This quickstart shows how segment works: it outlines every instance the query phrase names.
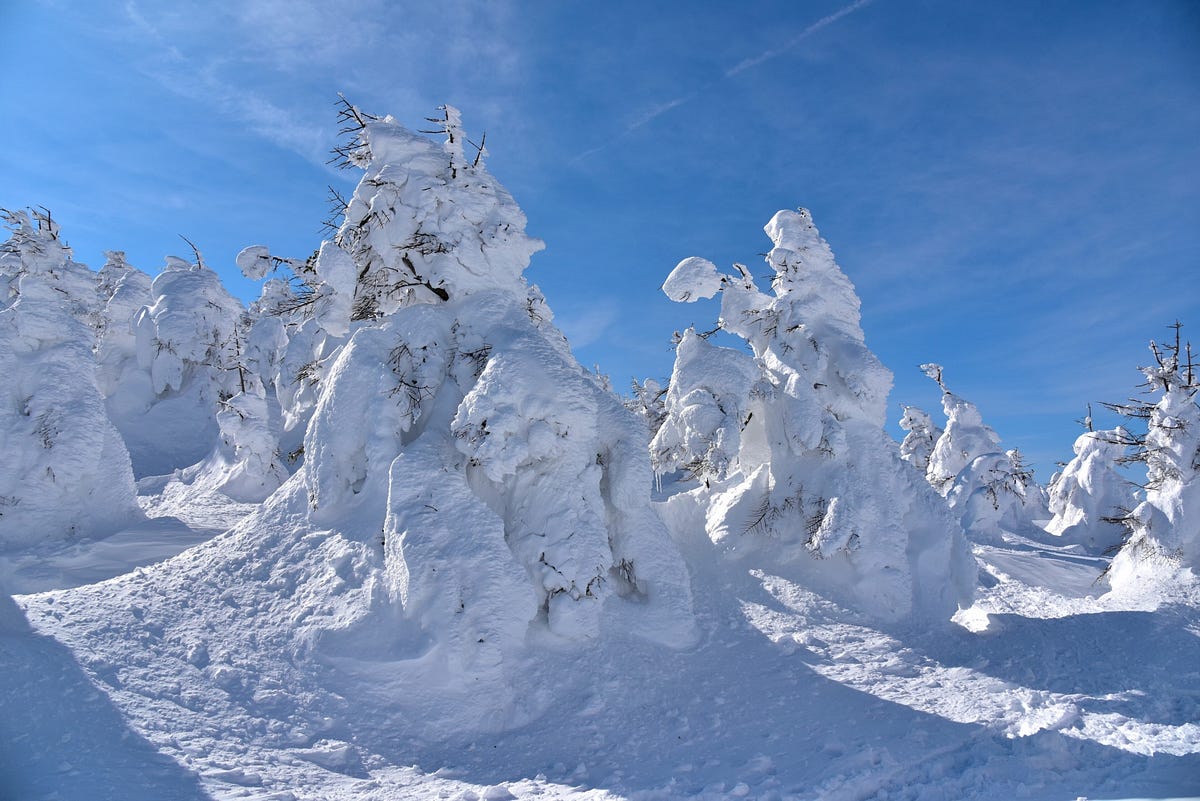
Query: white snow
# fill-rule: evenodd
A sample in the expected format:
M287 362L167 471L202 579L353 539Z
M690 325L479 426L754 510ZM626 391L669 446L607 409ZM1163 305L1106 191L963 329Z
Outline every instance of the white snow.
M690 302L700 299L711 298L720 290L723 280L715 265L709 260L699 257L690 257L681 261L668 276L662 287L665 294L672 300L678 302Z
M128 451L109 419L97 383L97 368L93 353L101 298L95 274L72 260L71 252L59 239L57 225L46 215L6 212L5 219L14 234L0 253L0 275L10 279L10 294L0 312L0 504L0 551L104 534L141 516L134 499L134 479Z
M1073 447L1075 455L1049 490L1049 509L1054 515L1045 528L1049 533L1061 537L1066 542L1081 542L1094 553L1104 553L1121 543L1126 532L1122 526L1110 521L1132 510L1136 506L1133 482L1117 471L1118 461L1126 454L1132 434L1120 427L1107 431L1088 431L1078 437Z
M683 471L694 487L669 499L662 512L677 538L699 524L738 568L769 566L850 606L887 620L922 618L944 620L970 598L976 572L962 532L919 475L903 463L898 446L882 430L891 375L866 346L859 322L859 299L806 210L778 212L765 227L774 244L766 259L775 272L771 296L759 291L745 267L722 279L721 328L746 340L752 352L711 345L692 330L682 336L666 401L666 418L650 447L659 474Z
M1200 418L1193 375L1178 346L1155 349L1148 433L1089 432L1054 485L1049 501L970 403L944 392L945 432L920 410L905 407L903 446L882 431L891 375L865 345L855 290L805 210L779 212L768 225L772 287L764 293L743 265L724 276L706 259L684 259L663 286L679 302L721 294L720 327L747 347L723 348L691 329L680 336L670 385L645 380L624 403L601 376L578 365L541 292L521 275L541 243L524 234L525 216L486 168L453 106L433 118L447 140L438 143L346 104L347 162L365 170L337 235L306 260L278 258L254 245L236 259L248 276L269 281L246 310L203 264L174 259L153 283L115 251L99 273L73 261L48 213L6 213L13 235L0 249L0 798L70 800L394 801L398 799L814 799L1162 799L1200 796L1200 480L1195 477ZM1112 470L1131 444L1147 455L1149 488L1131 496ZM1115 534L1102 519L1110 504L1130 504L1129 537L1111 567L1103 551Z
M585 648L545 647L520 661L522 680L498 709L488 689L446 697L441 663L422 669L399 650L405 623L396 619L390 638L351 629L326 633L311 644L320 658L299 661L286 632L342 616L346 596L362 592L362 550L341 538L309 538L314 561L329 568L310 580L299 565L277 567L286 534L266 542L233 533L187 552L172 562L89 587L20 597L25 613L1 605L0 661L6 672L0 695L0 777L30 798L212 798L377 799L482 798L505 791L517 798L599 799L840 798L1186 798L1200 792L1200 632L1195 589L1138 609L1115 604L1091 585L1103 562L1028 543L978 550L989 584L950 628L883 628L771 571L734 572L699 539L686 544L701 635L697 646L678 652L625 634ZM333 606L316 605L321 582L341 584ZM247 617L273 608L278 627L247 626ZM206 619L189 614L188 605L214 602ZM208 570L214 559L235 573L227 578ZM279 509L265 518L279 524L290 516ZM246 592L255 582L272 590Z

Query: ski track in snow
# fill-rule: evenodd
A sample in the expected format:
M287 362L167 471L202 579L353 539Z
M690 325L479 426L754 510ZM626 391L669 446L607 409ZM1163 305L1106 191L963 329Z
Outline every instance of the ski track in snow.
M19 597L35 630L0 634L0 660L5 676L0 777L23 798L337 799L798 799L1105 798L1185 796L1200 792L1200 630L1194 597L1144 611L1114 608L1089 584L1095 568L1088 560L1030 544L976 548L989 585L955 624L936 630L882 629L782 578L759 571L740 575L715 561L704 541L689 544L702 643L676 653L629 637L610 637L608 649L548 647L515 702L542 711L526 724L490 735L404 720L387 703L387 693L406 691L387 663L346 665L356 680L379 683L379 704L357 709L313 678L264 655L258 664L215 665L221 636L174 662L162 656L172 621L151 619L147 593L162 592L132 573L79 598L56 592ZM76 577L85 575L90 556L99 572L112 571L120 548L75 548ZM191 544L172 520L176 551ZM222 513L235 520L244 510L232 503ZM77 600L112 608L83 609Z

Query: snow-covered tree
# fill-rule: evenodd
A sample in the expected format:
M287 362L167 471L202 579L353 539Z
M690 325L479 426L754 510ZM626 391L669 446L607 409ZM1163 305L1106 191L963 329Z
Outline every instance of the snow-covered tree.
M303 491L312 523L382 544L387 590L403 617L437 643L442 657L469 670L493 670L502 653L522 645L531 623L568 638L597 637L601 614L636 616L645 635L678 644L691 638L690 589L681 558L649 503L651 481L642 422L573 359L538 290L526 284L521 274L542 243L526 235L524 214L479 158L467 157L456 110L443 109L446 143L438 143L348 105L343 114L353 139L342 151L348 162L365 170L333 242L324 243L315 260L310 319L290 339L283 369L288 372L293 346L320 360L311 389L315 402L304 440L303 483L287 485Z
M168 257L166 267L151 283L151 301L134 315L136 358L145 378L108 397L110 414L127 442L138 476L164 474L204 459L218 440L217 405L241 391L244 375L238 368L240 328L244 308L225 288L218 275L197 258L193 264L176 257Z
M247 279L260 280L270 274L277 275L264 283L260 298L251 305L244 358L251 372L259 377L280 416L283 438L295 452L297 459L302 453L300 440L315 408L319 386L339 347L344 344L350 328L351 307L356 279L356 266L349 256L332 242L326 242L305 261L273 256L265 245L245 247L237 256L237 263Z
M715 346L691 329L682 336L666 400L667 418L650 447L659 473L683 470L703 481L694 490L673 496L665 508L668 521L684 530L698 514L712 540L730 556L788 573L817 590L879 618L946 618L972 595L976 570L961 530L919 474L903 466L898 445L884 432L885 404L892 377L864 343L857 295L805 210L778 212L765 228L774 245L765 258L774 271L770 295L759 290L746 267L735 265L735 275L722 275L710 261L694 257L681 261L662 286L669 298L685 302L722 293L719 327L745 340L753 352Z
M119 409L123 395L147 396L149 388L149 376L138 366L136 354L136 337L133 327L134 316L152 300L150 276L128 264L122 251L106 252L106 262L99 273L100 291L104 304L96 351L99 384L102 394Z
M168 257L166 267L152 283L152 303L137 314L136 325L139 362L150 372L153 389L159 395L182 391L185 385L195 385L198 393L208 400L215 400L238 384L240 377L231 369L236 362L238 329L243 310L242 304L230 295L221 282L219 276L200 261L190 263L175 257Z
M312 286L303 279L312 277L311 263L273 257L265 246L251 246L240 252L235 260L245 277L259 281L282 268L289 278L278 277L265 281L260 298L243 311L227 302L214 303L224 312L218 319L197 372L211 381L207 392L216 391L215 421L219 432L205 459L176 474L176 480L187 487L175 496L197 498L216 492L243 503L263 502L289 477L288 465L294 465L300 453L288 458L300 441L302 431L293 432L289 447L281 444L283 414L279 398L290 331L298 329L309 306L304 293L312 294Z
M942 366L934 363L921 364L922 371L937 382L942 391L942 405L947 421L943 431L936 441L928 461L927 478L930 484L944 496L948 495L961 471L982 455L1002 452L999 435L983 422L981 413L975 405L951 392L944 383Z
M0 548L32 545L40 541L104 535L139 516L129 456L118 433L109 422L97 383L93 351L101 306L96 273L75 262L48 212L4 212L12 236L0 249L0 274L8 283L10 295L0 313L0 454Z
M974 458L955 478L946 496L950 509L959 518L964 530L974 542L1003 542L1005 532L1021 534L1033 534L1038 522L1048 517L1044 490L1038 485L1017 449L982 454Z
M1140 369L1146 377L1148 389L1159 396L1156 403L1133 401L1111 407L1146 422L1146 434L1136 441L1137 454L1145 461L1147 471L1144 500L1123 520L1129 529L1127 540L1113 560L1107 575L1115 592L1134 592L1175 577L1182 570L1194 576L1200 571L1200 406L1196 405L1200 386L1190 344L1180 343L1180 325L1176 323L1174 341L1165 345L1150 342L1155 364Z
M215 450L201 469L214 477L214 487L236 501L249 502L262 501L278 488L289 476L279 450L279 441L272 428L268 399L260 387L252 387L220 402L216 417L220 432L220 440Z
M1053 515L1045 530L1065 541L1082 544L1092 553L1105 553L1121 544L1127 532L1126 528L1117 521L1129 513L1135 505L1135 486L1118 471L1119 466L1125 462L1133 434L1121 427L1109 430L1089 430L1079 436L1073 446L1075 456L1050 485L1048 493L1048 508Z
M1025 466L1018 450L1004 450L995 431L984 423L979 409L972 403L951 392L946 386L943 366L934 363L922 364L921 370L942 388L942 405L947 421L930 454L926 471L927 481L946 498L950 508L974 541L1001 541L1005 533L1030 533L1038 527L1036 523L1049 517L1044 490L1034 479L1032 472Z
M651 457L655 470L661 475L683 470L688 476L706 480L723 480L736 461L741 448L742 432L752 419L753 392L760 377L759 367L741 351L713 346L692 329L688 329L677 344L675 365L665 400L665 417L651 443Z
M639 382L635 379L631 383L632 395L624 404L645 422L651 439L655 436L666 418L665 403L665 396L668 390L661 386L660 382L652 378L646 378L644 382Z
M935 444L944 431L934 423L929 414L915 406L903 405L903 414L899 422L899 427L907 433L901 444L900 451L903 459L916 467L921 473L925 475Z

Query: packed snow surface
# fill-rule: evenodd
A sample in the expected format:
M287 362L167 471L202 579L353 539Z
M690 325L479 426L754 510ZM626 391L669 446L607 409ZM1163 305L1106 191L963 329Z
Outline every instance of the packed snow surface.
M22 596L0 608L0 784L16 799L317 799L538 798L581 799L795 798L1036 799L1189 797L1200 793L1200 598L1194 590L1117 606L1094 583L1103 563L1076 550L1021 542L976 548L986 586L954 624L929 628L881 626L767 570L731 572L702 532L683 544L692 572L700 641L678 651L616 631L607 646L569 647L550 638L520 660L520 680L499 706L484 692L464 688L449 699L437 686L456 678L403 658L395 643L327 633L311 645L315 659L294 652L289 630L321 631L315 620L341 616L349 598L362 593L363 552L341 538L312 538L308 546L328 567L318 578L277 564L286 534L265 543L246 537L255 527L250 517L239 527L164 563L92 585ZM320 584L338 586L327 609L310 606ZM266 612L276 625L249 629L243 621ZM247 591L253 574L274 592ZM188 613L192 604L215 610L202 620ZM76 548L77 569L89 560L87 548ZM215 562L234 572L224 577L206 569ZM263 511L281 522L297 510ZM96 544L95 561L111 557Z

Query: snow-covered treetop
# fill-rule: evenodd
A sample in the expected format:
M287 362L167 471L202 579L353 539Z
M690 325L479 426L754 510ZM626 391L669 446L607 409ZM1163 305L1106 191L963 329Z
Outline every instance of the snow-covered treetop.
M228 366L230 352L235 348L234 331L244 310L241 303L227 291L216 273L204 266L200 258L194 265L181 258L168 256L163 270L153 281L151 288L152 302L138 313L136 320L138 362L150 370L155 393L180 389L190 366L201 366L206 372L219 371Z
M929 414L915 406L904 405L899 427L907 433L901 445L901 457L922 471L926 471L935 444L942 434L942 429L934 424Z
M1144 438L1133 437L1134 457L1145 461L1147 469L1145 499L1125 521L1130 529L1125 545L1114 559L1108 576L1115 591L1137 591L1182 566L1200 574L1200 451L1200 406L1197 401L1200 385L1190 343L1180 342L1181 323L1176 322L1174 344L1149 343L1156 364L1141 368L1151 392L1161 394L1157 402L1133 401L1129 404L1106 404L1111 408L1147 423Z
M471 146L462 130L459 111L447 105L435 122L447 138L443 144L405 128L392 117L374 117L346 103L341 116L353 141L339 151L345 158L343 165L361 166L366 172L346 207L333 247L323 247L315 265L317 274L328 284L341 284L345 294L343 262L352 262L355 280L349 318L357 320L378 318L413 303L435 303L477 291L501 289L523 297L528 293L521 274L544 243L525 234L526 218L509 193L485 170L482 147Z
M981 413L974 404L950 392L943 380L943 369L940 364L928 363L920 366L923 372L938 383L942 390L942 406L947 419L945 429L935 444L928 461L927 480L944 495L949 492L958 474L979 456L1001 452L999 435L983 422Z
M891 386L891 374L865 345L865 337L860 325L860 303L853 285L837 265L830 247L820 235L807 209L778 211L764 228L774 245L765 258L776 273L771 281L772 295L760 292L746 266L734 264L737 275L721 275L709 261L694 257L679 263L662 287L670 298L686 302L722 291L720 327L743 338L768 368L795 376L792 380L806 384L805 394L813 395L813 409L826 409L841 419L858 418L883 427L886 411L886 398Z
M1150 348L1155 357L1155 365L1141 368L1151 389L1163 394L1151 411L1147 422L1146 447L1148 498L1174 496L1189 490L1194 495L1200 495L1194 487L1185 490L1200 474L1200 406L1197 406L1197 395L1200 394L1200 381L1198 381L1190 343L1182 347L1179 339L1179 324L1176 324L1175 345L1161 346L1151 341ZM1177 506L1178 498L1170 497L1169 503ZM1199 530L1196 521L1190 522L1193 531Z
M860 301L851 282L836 264L832 251L820 235L807 209L778 212L764 228L775 245L765 258L776 272L771 284L777 298L765 315L741 310L741 297L753 297L749 291L726 291L722 311L723 323L731 321L735 310L741 318L739 327L760 341L774 340L772 350L803 375L824 407L841 419L859 418L881 428L885 422L887 397L893 376L865 345L865 336L860 325Z
M830 247L820 235L808 210L802 208L796 211L780 210L764 228L775 245L766 258L777 273L771 284L778 296L788 296L789 303L810 326L816 323L833 328L851 339L861 342L864 338L860 325L860 302L853 285L837 265Z
M708 536L732 555L765 560L771 570L790 569L807 582L871 614L894 619L911 615L947 616L969 596L974 572L966 542L942 504L916 472L902 468L898 446L883 430L891 374L867 347L860 323L860 300L806 210L778 212L764 228L774 245L765 258L774 271L770 293L761 291L745 266L735 264L735 274L721 275L710 261L694 257L679 263L662 287L669 297L686 302L721 292L720 328L745 340L752 350L718 347L690 328L678 341L675 367L665 402L666 418L651 444L651 460L660 475L680 471L703 482L671 504L682 511L691 502L701 506ZM911 498L900 506L892 499Z
M12 343L28 347L71 341L90 348L99 323L100 298L96 274L86 267L73 261L71 249L60 239L58 225L47 211L3 211L0 215L11 232L11 238L0 246L0 310L21 302L24 311L19 315L18 336Z
M47 210L26 211L22 210L12 211L0 209L0 217L11 232L10 238L0 246L0 275L15 275L40 268L48 269L72 259L71 249L60 239L58 224Z

